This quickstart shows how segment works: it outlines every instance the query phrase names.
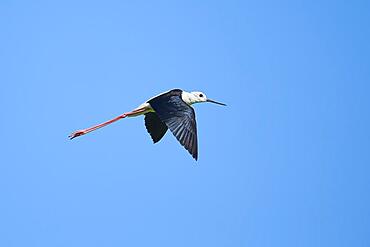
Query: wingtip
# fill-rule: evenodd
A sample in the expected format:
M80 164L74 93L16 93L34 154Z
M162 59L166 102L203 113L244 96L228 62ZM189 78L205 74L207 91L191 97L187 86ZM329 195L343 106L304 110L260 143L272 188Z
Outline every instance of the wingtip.
M198 153L191 153L189 150L189 152L195 160L196 161L198 161Z

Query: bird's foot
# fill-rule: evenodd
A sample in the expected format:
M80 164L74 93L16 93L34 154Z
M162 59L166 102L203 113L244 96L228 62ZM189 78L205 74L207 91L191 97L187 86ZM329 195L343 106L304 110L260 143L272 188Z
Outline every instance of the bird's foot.
M79 136L86 134L86 132L82 130L77 130L79 131L76 131L72 133L68 136L71 140Z

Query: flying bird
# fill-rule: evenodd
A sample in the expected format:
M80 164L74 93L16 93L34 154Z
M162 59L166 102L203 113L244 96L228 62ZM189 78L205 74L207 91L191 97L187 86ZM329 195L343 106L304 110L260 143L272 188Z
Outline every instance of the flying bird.
M145 124L146 128L154 143L159 142L166 132L169 129L181 144L192 156L196 161L198 158L198 149L197 132L195 112L191 105L197 103L209 102L225 106L227 105L207 98L205 94L201 92L187 92L180 89L174 89L156 96L150 99L132 111L118 116L110 120L86 129L78 130L69 135L69 138L72 139L81 136L105 126L124 118L129 117L135 117L140 115L144 115Z

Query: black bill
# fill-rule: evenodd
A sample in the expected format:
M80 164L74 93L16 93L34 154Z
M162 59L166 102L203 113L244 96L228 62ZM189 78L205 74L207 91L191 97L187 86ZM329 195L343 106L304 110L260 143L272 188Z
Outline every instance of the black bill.
M207 99L207 102L215 103L216 104L226 106L226 104L222 103L209 99Z

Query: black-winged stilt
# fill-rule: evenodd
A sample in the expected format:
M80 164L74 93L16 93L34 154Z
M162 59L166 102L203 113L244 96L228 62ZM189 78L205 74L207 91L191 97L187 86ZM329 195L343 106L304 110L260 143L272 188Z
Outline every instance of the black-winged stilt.
M167 130L169 128L177 139L193 157L196 161L198 158L197 130L196 124L195 113L191 105L195 103L209 102L225 106L226 105L207 98L205 94L201 92L186 92L180 89L174 89L161 94L150 99L146 102L142 104L137 108L130 112L125 113L110 120L86 129L76 131L69 135L70 139L83 135L112 123L121 119L128 117L132 117L141 115L145 115L145 125L154 143L158 142L163 137Z

